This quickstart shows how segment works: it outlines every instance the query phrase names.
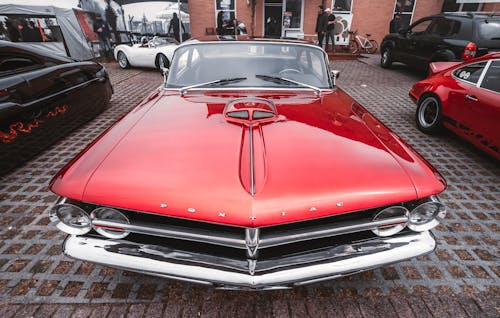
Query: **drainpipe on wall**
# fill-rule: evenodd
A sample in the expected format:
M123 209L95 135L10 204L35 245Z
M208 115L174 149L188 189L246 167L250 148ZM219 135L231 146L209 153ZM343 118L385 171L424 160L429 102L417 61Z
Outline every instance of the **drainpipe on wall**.
M178 6L178 10L179 26L179 35L180 43L184 42L183 41L182 23L181 11L180 0L177 1Z
M258 0L251 0L251 4L252 8L251 15L252 20L251 23L251 36L254 37L254 34L256 22L255 20L256 18L255 14L256 10L256 1Z

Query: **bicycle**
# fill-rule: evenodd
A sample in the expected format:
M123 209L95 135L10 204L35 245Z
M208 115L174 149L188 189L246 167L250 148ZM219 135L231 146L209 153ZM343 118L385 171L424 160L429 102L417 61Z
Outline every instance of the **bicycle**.
M376 40L370 39L368 38L372 35L370 34L366 34L367 37L364 37L358 34L357 30L355 31L349 31L350 36L349 47L349 51L352 53L357 53L362 51L360 50L364 50L365 53L369 53L372 54L376 52L378 48L378 44ZM354 39L351 38L354 36Z

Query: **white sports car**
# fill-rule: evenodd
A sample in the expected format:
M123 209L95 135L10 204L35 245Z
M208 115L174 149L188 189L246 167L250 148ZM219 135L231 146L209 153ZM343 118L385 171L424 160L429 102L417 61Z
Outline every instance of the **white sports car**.
M132 44L134 45L121 44L115 47L114 52L114 56L121 68L127 68L131 66L136 67L147 67L160 69L160 64L167 68L169 67L173 54L179 43L175 39L169 38L160 38L155 36L152 40L146 41L141 41L141 44Z

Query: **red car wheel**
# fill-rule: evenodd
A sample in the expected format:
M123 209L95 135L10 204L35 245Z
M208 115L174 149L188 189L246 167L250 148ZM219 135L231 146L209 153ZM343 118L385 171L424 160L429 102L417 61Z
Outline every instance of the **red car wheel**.
M440 131L442 126L442 110L441 103L438 97L434 95L425 95L419 99L416 116L416 122L418 127L422 132L430 134L435 133Z

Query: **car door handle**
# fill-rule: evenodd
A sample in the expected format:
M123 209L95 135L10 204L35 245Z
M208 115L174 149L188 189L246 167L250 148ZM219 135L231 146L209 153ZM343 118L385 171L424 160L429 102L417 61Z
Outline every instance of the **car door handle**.
M469 95L465 95L465 99L468 100L476 102L479 101L477 100L479 99L474 96Z

